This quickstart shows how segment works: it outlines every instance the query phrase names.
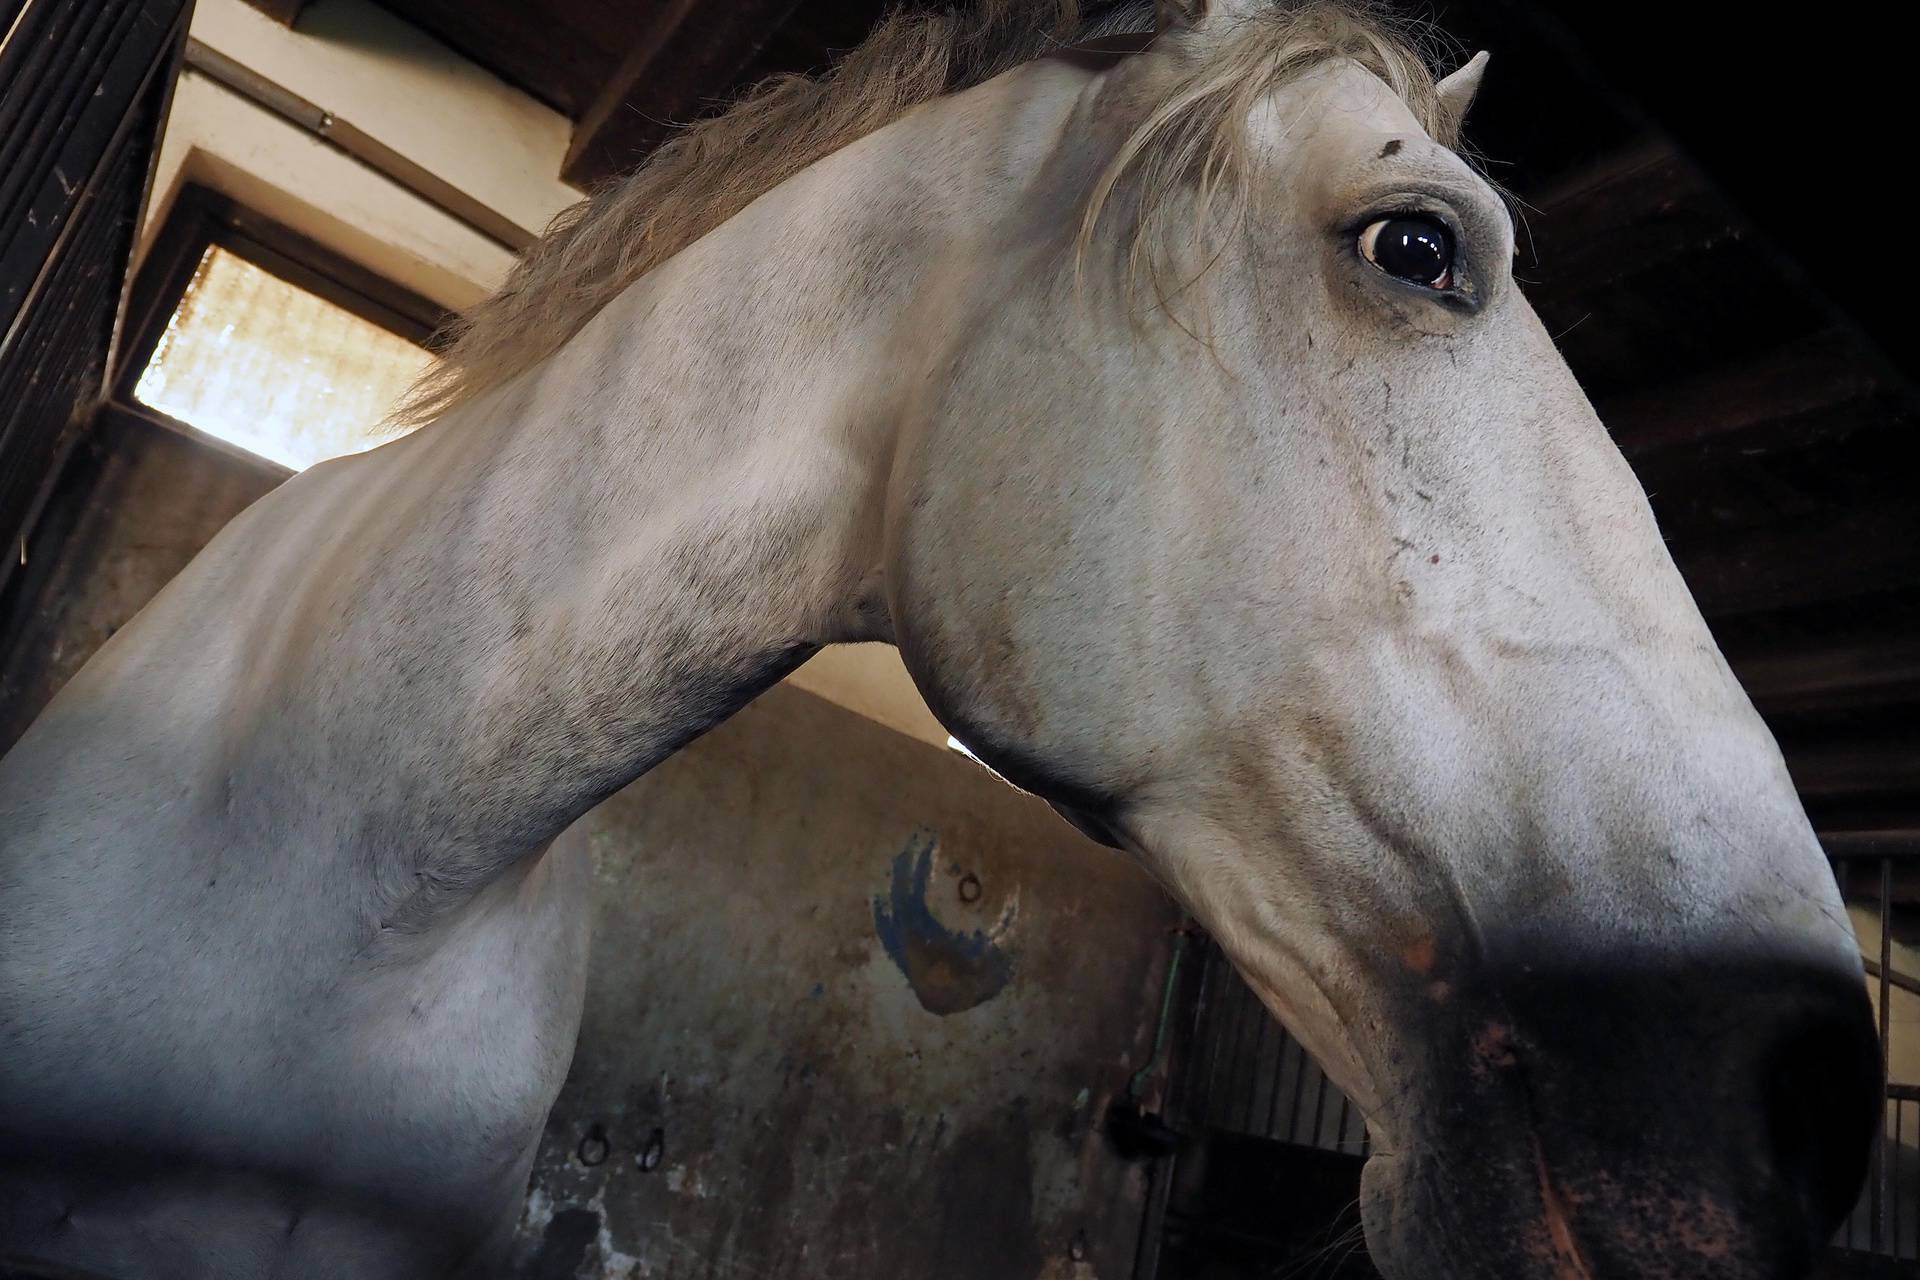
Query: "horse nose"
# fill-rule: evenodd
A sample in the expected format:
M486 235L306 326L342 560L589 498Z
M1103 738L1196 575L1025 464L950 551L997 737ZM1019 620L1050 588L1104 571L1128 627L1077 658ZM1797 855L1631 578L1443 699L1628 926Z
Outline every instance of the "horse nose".
M1835 990L1831 1002L1795 1009L1760 1057L1760 1086L1767 1143L1775 1175L1794 1194L1805 1215L1811 1241L1817 1248L1829 1239L1853 1207L1865 1173L1873 1128L1880 1122L1882 1069L1880 1044L1864 989Z
M1512 1025L1510 1050L1493 1059L1508 1088L1526 1095L1538 1128L1545 1177L1582 1188L1568 1199L1572 1235L1589 1243L1600 1274L1635 1275L1637 1240L1682 1238L1701 1253L1691 1274L1798 1277L1852 1209L1863 1183L1882 1103L1880 1047L1871 1003L1860 971L1837 963L1703 959L1697 956L1663 963L1552 973L1537 968L1505 985ZM1616 1233L1602 1225L1627 1210L1616 1202L1623 1181L1664 1188L1665 1210L1641 1206L1639 1230ZM1709 1265L1721 1248L1756 1259L1752 1268Z
M1763 959L1663 952L1631 958L1538 943L1522 958L1512 952L1450 981L1442 999L1426 988L1423 1015L1436 1019L1422 1048L1401 1155L1375 1174L1370 1230L1393 1277L1434 1275L1426 1260L1443 1256L1452 1274L1511 1277L1686 1277L1690 1280L1801 1280L1856 1202L1883 1107L1879 1042L1863 975L1840 954Z

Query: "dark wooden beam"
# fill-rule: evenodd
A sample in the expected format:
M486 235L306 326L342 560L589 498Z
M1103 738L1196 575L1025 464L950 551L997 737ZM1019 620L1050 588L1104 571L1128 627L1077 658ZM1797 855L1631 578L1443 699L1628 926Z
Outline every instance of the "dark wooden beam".
M698 118L731 93L738 77L800 0L730 0L726 3L705 3L700 0L668 0L579 118L561 176L575 186L586 187L633 168L679 126Z
M1704 614L1712 618L1825 602L1920 584L1920 503L1903 502L1835 510L1818 520L1736 532L1720 539L1675 545L1672 554Z
M570 118L576 120L619 63L620 55L653 20L654 11L665 6L658 0L438 0L381 0L381 5L450 48ZM309 24L317 29L325 24L334 38L354 41L351 10L330 8L314 15Z
M1523 194L1519 204L1518 256L1514 271L1538 306L1590 291L1732 238L1737 232L1734 216L1692 163L1663 140L1653 140L1604 159L1541 190Z
M245 0L246 3L286 26L293 26L309 0Z
M1879 362L1847 332L1825 331L1678 381L1612 397L1595 407L1624 453L1636 459L1662 449L1699 444L1746 433L1802 415L1828 411L1872 395L1886 386Z
M1797 790L1803 798L1825 800L1875 798L1895 798L1909 803L1916 817L1920 819L1920 739L1884 740L1878 738L1813 744L1783 743L1783 754Z
M1823 830L1816 834L1831 858L1879 857L1883 856L1905 858L1920 857L1920 826L1901 828L1883 828L1859 830Z
M1605 5L1544 5L1518 0L1496 0L1515 36L1557 46L1673 137L1796 274L1860 324L1907 376L1920 378L1920 346L1912 340L1912 305L1892 256L1873 253L1873 215L1889 206L1883 178L1902 153L1900 140L1862 122L1903 119L1910 107L1912 50L1920 36L1920 6L1878 6L1864 29L1849 10L1835 10L1829 20L1796 22L1787 41L1779 23L1731 21L1727 10L1713 5L1675 5L1669 0L1627 0ZM1778 71L1782 92L1765 91L1769 68ZM1787 139L1798 139L1792 165L1782 164Z
M1825 640L1770 652L1728 652L1728 662L1757 707L1765 714L1794 714L1886 705L1895 702L1920 704L1920 637L1897 632Z

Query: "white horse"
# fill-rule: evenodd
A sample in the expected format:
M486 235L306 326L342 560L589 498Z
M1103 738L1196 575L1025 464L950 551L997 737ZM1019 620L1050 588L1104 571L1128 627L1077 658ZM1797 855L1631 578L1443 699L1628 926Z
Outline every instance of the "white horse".
M496 1255L571 1052L581 1005L587 876L564 828L824 644L892 640L940 718L995 767L1145 862L1224 944L1254 987L1365 1110L1377 1139L1363 1210L1375 1261L1394 1278L1797 1277L1857 1191L1875 1114L1876 1059L1854 936L1775 746L1713 645L1629 471L1511 279L1512 226L1490 188L1448 148L1481 63L1437 85L1394 38L1320 4L1165 0L1157 39L1044 54L1075 25L896 20L827 87L791 83L691 137L561 226L471 323L422 403L438 420L392 445L304 472L243 514L70 684L0 767L0 1248L116 1276L414 1277L483 1270Z

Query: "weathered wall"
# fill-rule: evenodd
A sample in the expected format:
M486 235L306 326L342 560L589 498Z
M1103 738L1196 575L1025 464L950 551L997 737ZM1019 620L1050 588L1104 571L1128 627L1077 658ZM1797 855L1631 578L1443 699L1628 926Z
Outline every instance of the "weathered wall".
M964 758L893 733L818 698L780 688L600 809L590 827L599 873L592 985L579 1059L548 1127L524 1227L524 1276L937 1278L992 1280L1130 1276L1142 1184L1096 1129L1105 1102L1148 1057L1172 910L1151 882ZM642 1168L658 1134L658 1165Z
M27 545L24 571L17 575L0 610L0 752L6 751L74 672L210 540L232 517L279 482L274 470L146 424L102 417L71 462Z
M785 1280L1119 1280L1130 1275L1143 1187L1140 1170L1116 1158L1097 1126L1106 1101L1149 1056L1173 908L1145 877L968 761L790 687L779 688L612 800L586 820L598 865L592 986L575 1067L547 1129L515 1261L521 1277ZM270 473L177 435L136 424L102 433L99 458L60 494L0 632L0 750L78 666L232 516L274 482Z

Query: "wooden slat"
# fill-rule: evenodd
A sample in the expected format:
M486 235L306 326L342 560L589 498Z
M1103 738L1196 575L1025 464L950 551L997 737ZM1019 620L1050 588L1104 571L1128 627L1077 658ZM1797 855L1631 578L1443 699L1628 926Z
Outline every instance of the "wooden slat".
M564 179L582 188L632 168L679 125L692 121L710 109L798 5L798 0L732 0L725 4L701 3L697 0L670 0L645 26L618 69L581 114L562 173Z
M187 66L323 140L512 252L522 252L537 238L534 233L405 156L341 116L288 90L208 45L190 37L186 54Z

